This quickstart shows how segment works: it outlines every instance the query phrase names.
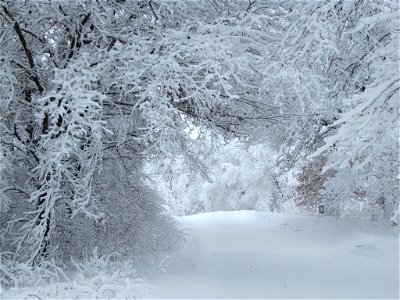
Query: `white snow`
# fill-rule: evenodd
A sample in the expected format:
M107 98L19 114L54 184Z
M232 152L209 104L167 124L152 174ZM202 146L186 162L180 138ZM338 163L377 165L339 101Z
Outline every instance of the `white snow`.
M14 288L0 292L1 299L101 299L166 298L172 299L187 298L303 298L388 299L399 299L399 248L398 231L385 229L382 224L364 221L323 216L293 216L251 211L207 213L177 218L185 233L186 242L180 250L171 255L165 273L157 277L150 278L146 281L130 278L124 270L131 268L123 267L108 274L103 260L95 261L86 266L89 273L81 271L71 281L55 283L29 288Z
M236 212L216 212L176 218L185 230L186 242L183 248L170 257L169 265L163 275L149 280L154 289L150 292L154 298L364 298L399 298L399 246L397 233L383 228L376 223L345 219L337 219L325 216L291 216L251 211L240 211Z

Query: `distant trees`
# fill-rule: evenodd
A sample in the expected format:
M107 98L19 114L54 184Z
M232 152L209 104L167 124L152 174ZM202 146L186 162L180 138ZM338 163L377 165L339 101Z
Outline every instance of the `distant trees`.
M200 174L192 174L182 158L178 157L172 161L164 161L163 165L150 163L146 166L150 175L151 185L156 188L166 201L168 208L172 214L185 215L203 212L226 210L253 210L282 211L282 201L287 200L288 184L281 178L277 179L277 174L275 174L274 161L272 157L277 154L264 145L260 144L249 146L244 145L237 140L234 140L220 148L217 152L204 155L204 161L209 167L209 179L205 180Z

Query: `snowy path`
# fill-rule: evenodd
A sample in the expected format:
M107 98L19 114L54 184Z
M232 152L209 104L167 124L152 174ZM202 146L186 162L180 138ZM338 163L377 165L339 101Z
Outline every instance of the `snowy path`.
M399 298L399 272L398 239L389 234L382 234L373 224L326 217L310 217L288 216L258 212L240 211L242 212L216 212L178 218L186 233L185 247L171 257L166 273L149 281L154 287L152 293L155 298L364 298Z

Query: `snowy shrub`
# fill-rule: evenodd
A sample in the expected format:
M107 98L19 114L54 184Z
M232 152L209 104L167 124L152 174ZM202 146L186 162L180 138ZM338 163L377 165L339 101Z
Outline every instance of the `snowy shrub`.
M93 190L96 196L96 205L98 210L102 212L101 218L93 219L80 215L69 218L62 215L68 216L68 209L60 211L60 224L55 236L55 242L58 246L58 257L65 261L71 257L79 259L96 247L100 256L117 253L125 258L131 257L139 271L148 272L154 272L158 265L168 253L180 245L182 237L173 219L167 215L163 206L163 202L156 192L142 183L144 175L140 167L140 161L133 159L114 159L112 154L109 150L104 153L101 166L96 172L93 185Z
M80 262L73 261L72 268L67 271L61 269L53 262L47 262L42 266L29 267L25 264L11 262L3 259L0 273L3 278L1 282L2 289L1 296L2 299L30 299L34 298L43 299L76 299L80 298L89 299L120 299L143 298L147 296L151 288L144 280L139 279L133 263L130 259L123 259L118 255L99 256L95 249L91 256Z

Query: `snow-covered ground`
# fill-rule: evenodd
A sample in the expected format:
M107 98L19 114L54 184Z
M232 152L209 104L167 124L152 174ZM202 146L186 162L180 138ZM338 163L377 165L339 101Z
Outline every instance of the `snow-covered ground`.
M250 211L216 212L177 218L185 230L186 242L184 248L171 256L166 272L159 277L149 280L153 287L152 294L153 298L363 298L399 298L399 252L398 236L393 232L385 230L374 223L328 217L300 216L291 216Z
M238 211L236 212L215 212L177 218L185 233L186 241L183 248L170 256L165 272L158 277L148 278L146 282L129 275L131 267L119 267L111 272L107 269L108 262L101 259L95 259L86 266L87 270L77 274L72 280L28 288L15 288L0 292L0 299L121 299L146 298L150 294L154 298L311 298L374 298L399 299L399 247L398 232L381 224L356 220L309 216L293 216L251 211Z

